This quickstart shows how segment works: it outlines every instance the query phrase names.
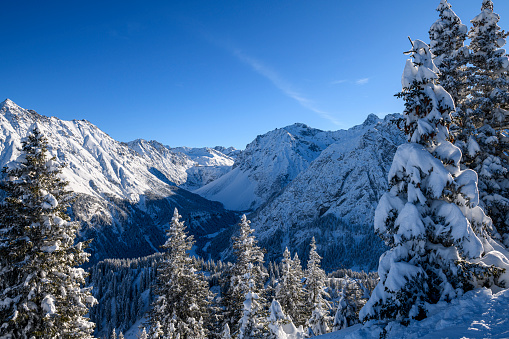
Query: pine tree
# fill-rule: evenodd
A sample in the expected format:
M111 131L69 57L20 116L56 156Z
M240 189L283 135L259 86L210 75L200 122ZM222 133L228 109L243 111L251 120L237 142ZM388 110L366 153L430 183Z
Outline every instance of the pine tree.
M239 224L240 228L240 236L233 238L233 248L236 261L230 271L230 283L224 299L225 307L225 321L230 324L231 329L237 338L255 338L262 337L266 331L266 300L263 291L265 281L268 275L263 266L264 260L264 256L263 252L257 244L255 237L251 235L254 231L250 226L250 221L243 215Z
M466 77L466 68L469 54L468 47L464 46L468 30L466 25L462 24L461 20L451 8L451 5L445 0L441 0L437 10L439 13L439 18L431 27L429 32L430 40L430 47L434 57L434 62L440 71L440 83L443 88L450 93L457 107L461 106L466 97L467 86Z
M140 335L138 335L138 338L141 339L149 339L149 337L147 333L145 328L144 327Z
M411 318L421 319L426 316L425 304L450 300L477 286L492 284L500 271L481 262L483 253L488 253L493 242L491 238L480 239L473 230L490 229L491 221L478 205L477 176L473 170L460 170L461 151L448 140L449 134L447 126L450 122L450 113L455 108L451 97L438 83L438 75L428 46L418 39L412 43L411 56L413 60L407 60L402 79L403 91L397 95L405 100L404 126L409 142L398 147L389 175L390 190L382 196L375 212L375 231L391 249L381 256L378 273L380 280L367 303L360 313L361 320L378 319L406 321Z
M295 254L293 261L290 256L290 252L286 248L283 254L281 278L276 288L276 298L280 304L283 310L292 320L296 326L305 325L307 319L304 312L305 296L302 282L304 274L303 275L301 264L297 254Z
M88 254L83 251L87 243L73 243L80 224L71 222L66 210L72 199L71 193L65 190L67 183L60 178L61 166L57 164L55 158L49 158L46 139L36 127L22 144L21 154L17 161L3 170L5 177L0 186L7 196L0 206L0 337L25 338L39 337L50 338L91 338L94 326L85 316L88 312L88 307L96 303L89 290L83 287L86 275L84 270L77 267L88 260Z
M305 273L306 277L306 285L308 312L310 316L307 322L308 327L312 332L313 335L321 335L329 332L329 326L330 318L329 314L330 308L330 302L325 298L329 296L325 290L325 286L326 276L324 270L319 266L322 258L316 251L316 242L313 236L310 246L311 247L307 264L307 268Z
M506 245L509 246L509 165L506 151L509 146L507 139L507 121L509 113L509 58L502 47L508 34L500 29L498 23L500 16L493 12L493 2L489 0L483 0L481 12L471 21L473 26L469 32L471 56L470 60L471 64L468 74L469 96L465 103L470 123L464 130L466 142L463 148L464 156L463 162L467 167L476 171L479 175L479 187L481 203L499 231L506 237Z
M333 327L333 331L337 331L346 328L355 324L358 322L358 318L356 314L355 306L351 303L346 294L346 288L343 288L340 299L339 298L338 307L334 318Z
M166 259L161 262L158 269L157 282L154 288L154 293L158 296L150 312L151 336L156 328L165 336L172 339L178 336L182 339L192 339L206 338L208 332L204 323L209 317L207 311L212 295L208 288L208 284L201 275L197 273L195 265L189 253L194 243L192 236L186 236L184 222L179 221L181 217L175 208L170 229L167 233L168 239L162 247L167 250ZM158 322L160 327L155 326Z
M269 312L268 326L270 330L270 334L267 338L274 339L285 339L289 338L296 339L303 339L304 335L302 327L296 328L289 316L285 315L278 301L274 299L271 304Z

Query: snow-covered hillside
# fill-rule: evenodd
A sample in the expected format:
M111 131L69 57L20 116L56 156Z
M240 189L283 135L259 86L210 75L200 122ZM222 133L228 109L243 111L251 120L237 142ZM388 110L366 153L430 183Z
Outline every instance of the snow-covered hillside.
M509 290L505 290L495 293L488 289L481 289L468 292L462 297L454 300L449 303L443 302L430 306L428 317L421 321L412 320L407 327L397 323L391 323L386 329L387 333L386 338L413 338L417 339L450 338L509 338L509 294ZM343 330L316 337L320 339L346 339L369 338L380 338L383 327L387 324L378 324L374 322L369 322L365 325L356 325Z
M164 240L164 229L171 218L173 207L178 207L199 244L202 238L236 222L236 214L227 211L219 204L208 201L174 185L186 183L187 170L198 165L197 161L183 153L173 151L156 142L147 142L140 140L129 144L118 142L89 122L83 120L63 121L54 117L48 118L33 111L24 109L7 99L0 106L0 166L4 166L9 162L16 159L22 139L36 126L49 140L49 153L57 157L58 161L67 165L63 171L63 176L70 183L69 188L80 195L73 206L73 217L84 224L80 234L82 238L94 238L91 248L94 255L92 261L108 257L135 257L150 254L157 250ZM215 167L218 162L223 167L231 163L231 158L213 149ZM222 163L217 159L225 159Z

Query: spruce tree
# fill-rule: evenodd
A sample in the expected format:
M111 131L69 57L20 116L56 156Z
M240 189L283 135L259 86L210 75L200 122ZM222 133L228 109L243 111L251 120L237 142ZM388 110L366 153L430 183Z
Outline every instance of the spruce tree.
M157 331L167 338L194 339L206 338L208 331L204 322L208 321L209 316L207 312L212 295L202 274L198 274L194 263L189 253L194 243L193 237L186 234L186 228L176 208L175 209L170 228L167 233L168 239L162 247L166 250L165 259L160 262L157 272L157 282L154 287L154 294L158 296L150 312L151 336L153 331Z
M331 319L329 315L331 303L325 298L329 296L325 290L326 275L323 269L321 269L320 264L322 257L316 252L316 242L314 236L309 246L311 247L307 264L307 268L305 273L306 279L306 286L308 313L310 316L307 322L308 327L313 335L321 335L329 332L329 324Z
M273 339L286 339L290 338L295 339L303 339L304 335L302 327L296 328L292 321L290 317L284 313L278 301L275 298L270 305L269 313L268 326L270 330L270 334L266 338Z
M470 60L471 66L468 73L469 95L465 103L470 123L465 128L466 147L462 147L465 155L462 162L479 174L479 187L481 203L499 231L506 237L506 245L509 246L509 165L506 153L509 145L507 141L507 120L509 113L509 60L505 50L501 48L505 43L508 34L497 25L501 17L493 11L493 2L489 0L483 0L482 4L481 13L472 20L472 27L468 35L471 40L470 45L471 55Z
M243 215L239 224L240 228L240 236L233 238L233 248L236 261L230 271L230 283L224 299L225 309L225 322L230 324L230 328L236 338L254 338L263 337L268 330L266 325L266 300L264 294L264 284L268 275L263 265L264 261L264 254L257 242L252 234L254 231L250 226L250 221Z
M86 272L78 267L89 259L84 249L88 243L73 243L80 224L71 221L66 211L72 199L72 193L66 190L67 183L60 176L62 166L57 163L55 158L49 158L47 140L36 127L22 143L21 154L18 159L3 170L5 178L0 185L6 196L0 207L0 338L91 338L94 326L85 316L88 312L88 307L97 302L91 295L90 290L82 287L85 282Z
M358 317L356 313L355 305L348 299L346 291L347 291L346 286L342 289L340 298L338 302L338 308L337 308L333 323L333 331L337 331L348 327L358 323Z
M404 129L409 142L398 147L389 174L390 190L382 196L375 212L375 231L391 249L381 256L378 272L380 280L367 303L360 312L360 318L364 320L377 319L407 321L411 318L420 319L426 317L426 304L450 300L477 286L493 284L501 271L494 267L485 265L481 260L498 245L490 238L477 237L481 230L491 228L491 221L478 205L477 176L473 170L460 170L461 151L449 141L448 125L451 121L450 114L454 109L453 99L438 83L437 69L433 62L429 48L423 41L417 40L412 43L411 56L413 60L407 60L402 79L403 91L397 95L405 100Z
M276 298L280 304L283 310L292 320L296 326L305 325L307 319L304 312L305 304L305 295L302 281L304 274L303 275L301 264L297 254L295 254L293 261L287 248L286 247L283 254L281 278L276 288Z
M430 47L434 57L434 62L440 71L440 83L443 88L450 93L457 107L461 106L466 97L467 86L466 75L466 67L468 60L468 47L464 46L468 30L466 25L462 24L461 20L452 9L450 4L445 0L441 0L437 10L439 13L439 18L431 27L429 32L430 40Z

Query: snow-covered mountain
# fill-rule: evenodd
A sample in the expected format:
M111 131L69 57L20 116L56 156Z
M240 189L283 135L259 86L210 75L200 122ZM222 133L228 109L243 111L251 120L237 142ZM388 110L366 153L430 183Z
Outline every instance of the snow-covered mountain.
M236 228L230 226L238 222L238 213L224 209L248 212L261 245L267 249L267 259L276 260L280 258L286 245L305 259L311 237L315 235L325 268L346 267L374 268L384 246L372 230L373 212L380 197L387 187L387 175L396 147L405 139L394 125L395 117L389 116L382 120L371 114L363 124L347 130L328 132L297 124L272 131L258 137L243 151L221 147L196 149L183 147L172 148L154 141L136 140L128 143L118 142L89 122L83 120L63 121L54 117L49 118L19 107L9 99L0 104L0 167L16 158L21 141L36 124L50 142L49 151L66 165L63 175L70 183L70 188L80 194L72 209L73 217L83 223L81 238L94 239L91 246L94 261L110 257L137 257L155 252L165 239L164 230L170 222L173 208L177 207L197 240L196 252L216 259L226 255L230 237ZM370 247L370 255L366 256L366 246Z
M173 208L178 207L197 241L198 253L208 235L235 223L237 218L235 214L224 209L219 203L211 202L176 185L186 184L189 170L200 165L225 168L234 161L216 150L210 150L212 161L208 162L204 151L200 161L181 152L176 152L158 143L139 140L126 144L115 140L88 121L83 120L63 121L54 117L48 118L33 111L24 109L7 99L0 104L0 166L4 166L9 162L16 159L22 140L36 125L49 140L49 152L61 162L67 164L63 171L63 177L70 183L69 188L79 195L72 209L73 217L83 223L80 238L94 239L91 245L92 262L109 257L136 257L150 254L156 251L165 239L164 230L171 219ZM199 185L200 181L194 178L193 185Z
M152 170L156 175L160 175L157 171L161 170L164 177L170 178L172 184L190 190L197 189L217 179L229 171L234 163L234 158L225 154L217 149L221 149L235 157L237 149L231 148L218 147L214 148L194 148L182 147L172 148L163 145L156 141L147 141L142 139L138 139L127 144L129 147L155 166Z
M198 194L210 200L222 202L226 208L240 211L255 210L270 199L278 195L299 173L308 168L311 162L319 156L322 151L330 145L340 140L345 131L327 132L311 128L303 124L296 124L272 131L258 137L252 142L239 154L231 171L220 178L195 191Z
M270 132L255 139L238 157L231 172L195 191L208 199L221 201L228 209L248 211L261 246L267 250L267 260L280 260L285 247L298 252L300 257L306 259L310 240L314 235L320 252L324 257L323 266L329 269L340 267L359 267L373 269L377 266L379 257L385 248L381 240L374 234L372 226L375 208L381 196L388 189L387 176L397 146L404 141L404 137L395 124L399 116L388 116L382 120L371 114L364 123L347 130L328 132L313 129L301 124L297 124ZM231 234L227 233L212 241L213 248L224 246ZM227 250L222 256L228 256Z
M330 269L339 265L348 267L357 266L374 269L377 265L379 256L384 248L379 238L374 235L372 224L376 205L388 186L387 177L397 146L404 141L404 137L394 124L396 116L387 116L383 121L371 115L362 125L356 126L344 132L340 140L326 148L320 155L289 184L279 196L270 201L254 214L252 221L261 245L267 249L268 258L279 258L287 245L292 251L298 251L302 259L307 253L310 239L314 236L324 258L323 265ZM366 248L370 248L370 255L366 255Z

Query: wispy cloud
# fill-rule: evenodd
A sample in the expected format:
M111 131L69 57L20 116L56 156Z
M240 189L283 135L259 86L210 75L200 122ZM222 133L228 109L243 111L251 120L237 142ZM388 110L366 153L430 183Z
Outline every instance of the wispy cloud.
M363 78L356 80L355 84L356 83L358 85L364 85L368 83L369 82L369 78Z
M256 72L267 79L277 88L287 96L298 102L301 106L313 112L323 118L328 120L332 123L339 126L345 125L339 121L330 113L316 108L313 102L304 95L296 91L290 83L284 79L275 71L259 60L245 53L230 43L210 33L210 31L203 29L198 29L201 35L208 41L213 44L226 50L239 60L252 68Z
M336 85L348 82L348 80L344 80L345 79L341 80L336 80L331 82L331 85Z
M289 97L298 102L301 106L314 112L323 118L328 120L334 124L339 126L343 125L338 120L329 113L319 109L314 106L313 102L300 93L294 90L292 85L285 80L276 72L269 67L265 65L260 61L252 57L247 55L238 49L234 49L233 55L243 62L251 67L255 71L267 79L276 87Z

